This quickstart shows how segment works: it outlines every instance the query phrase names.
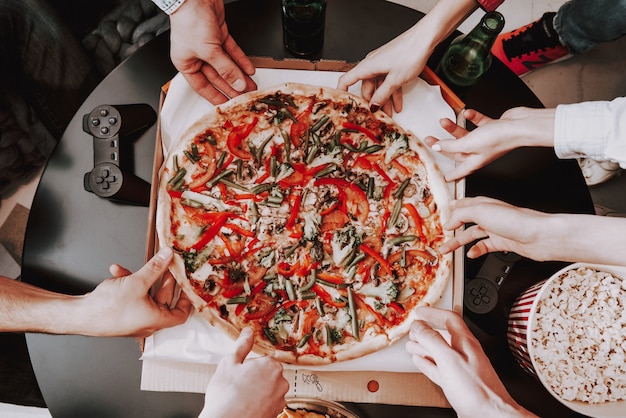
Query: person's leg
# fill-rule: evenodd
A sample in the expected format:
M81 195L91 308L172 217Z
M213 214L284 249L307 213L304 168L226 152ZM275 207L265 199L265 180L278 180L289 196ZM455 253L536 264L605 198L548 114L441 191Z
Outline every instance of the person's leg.
M63 23L53 8L44 0L3 0L0 4L0 52L3 57L0 66L0 90L5 97L22 97L33 107L46 127L55 138L59 139L75 112L101 77L94 68L80 43Z
M607 42L615 40L626 34L626 0L571 0L562 5L557 12L547 12L538 20L516 30L500 35L496 41L492 50L493 54L509 67L512 71L521 76L544 65L567 57L585 52L601 42Z
M563 45L553 24L555 12L547 12L539 19L518 29L499 35L492 48L492 53L516 74L521 76L548 63L564 58L570 54L567 48Z
M626 34L626 0L571 0L560 7L554 19L554 26L563 45L567 47L572 54L581 54L600 43L613 41Z

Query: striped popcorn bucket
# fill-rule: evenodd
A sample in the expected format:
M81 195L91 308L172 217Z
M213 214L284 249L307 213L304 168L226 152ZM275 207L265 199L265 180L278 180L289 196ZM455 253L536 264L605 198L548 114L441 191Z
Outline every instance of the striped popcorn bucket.
M537 297L548 280L543 280L529 288L518 297L514 303L509 313L507 335L508 344L511 351L520 366L527 372L537 378L538 378L531 361L528 349L528 334L531 316L534 311L537 304Z

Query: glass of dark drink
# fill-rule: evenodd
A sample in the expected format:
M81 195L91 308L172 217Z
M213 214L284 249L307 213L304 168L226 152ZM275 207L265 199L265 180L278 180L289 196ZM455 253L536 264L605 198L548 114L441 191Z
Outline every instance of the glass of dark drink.
M321 50L324 41L324 37L326 6L326 0L282 0L282 16L284 43L286 49L294 55L303 56L313 55Z

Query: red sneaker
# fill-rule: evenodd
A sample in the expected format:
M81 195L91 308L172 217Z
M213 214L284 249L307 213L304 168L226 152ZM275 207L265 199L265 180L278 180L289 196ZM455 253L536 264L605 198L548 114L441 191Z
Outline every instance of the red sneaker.
M561 44L552 22L556 13L550 12L544 14L540 19L516 30L498 36L492 48L491 52L514 72L519 76L550 63L568 56L569 52L567 48Z

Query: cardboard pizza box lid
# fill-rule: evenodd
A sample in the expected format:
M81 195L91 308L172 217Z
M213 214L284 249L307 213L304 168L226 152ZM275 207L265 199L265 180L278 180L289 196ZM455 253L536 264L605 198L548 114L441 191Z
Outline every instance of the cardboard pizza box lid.
M337 401L402 405L413 406L450 407L441 389L421 373L403 373L372 371L351 372L339 371L310 371L303 368L284 370L284 376L290 383L290 389L287 396L311 397ZM202 364L161 359L144 359L142 366L141 390L203 393L217 366L210 364ZM250 57L257 68L271 68L322 71L346 71L353 67L355 63L325 60L313 62L300 59L291 59L277 60L267 57ZM159 122L157 129L147 234L146 259L151 258L158 246L155 228L155 218L159 179L159 170L163 161L161 138L161 128ZM452 310L462 314L463 276L463 253L461 248L455 252L452 277ZM464 180L455 183L455 198L464 197ZM159 114L169 87L169 82L161 88ZM452 108L457 112L457 103L448 101ZM144 340L138 340L143 351Z

